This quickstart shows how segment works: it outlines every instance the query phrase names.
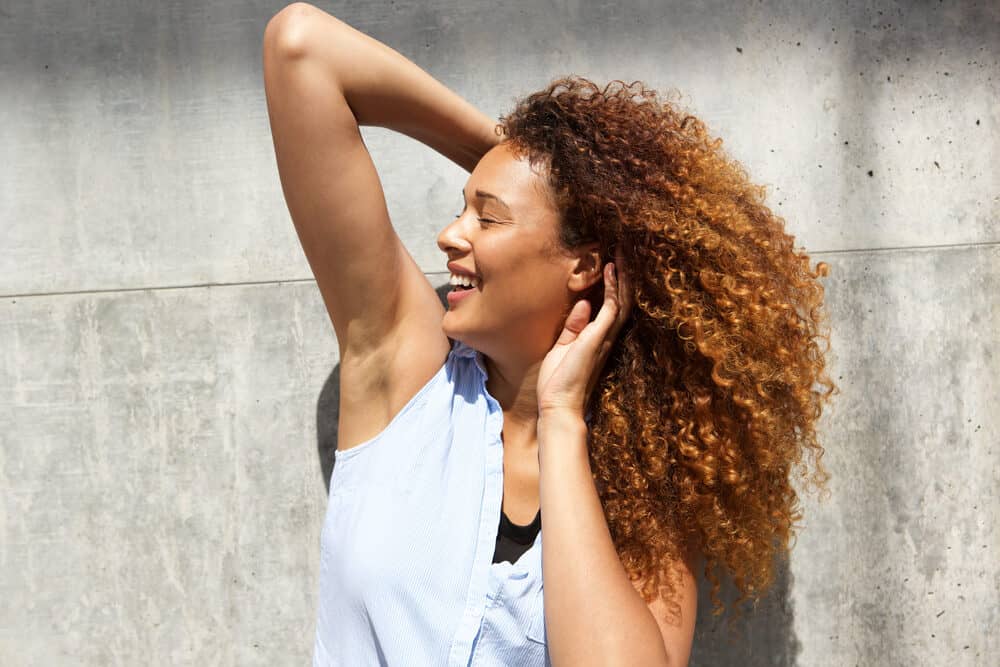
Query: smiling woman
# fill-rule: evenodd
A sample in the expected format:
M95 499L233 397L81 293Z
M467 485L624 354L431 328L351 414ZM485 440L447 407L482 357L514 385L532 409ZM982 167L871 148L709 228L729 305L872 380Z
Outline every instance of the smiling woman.
M824 263L812 268L739 165L727 158L701 122L643 86L616 81L602 88L581 77L564 77L525 97L497 124L396 52L311 5L296 2L271 19L264 36L264 79L279 172L291 216L342 349L339 443L324 528L314 664L684 665L688 661L694 629L699 565L709 579L729 573L745 597L759 598L771 583L774 554L786 551L798 512L789 472L807 453L815 456L814 482L825 481L814 426L832 390L820 349ZM395 232L358 125L380 125L415 137L469 170L461 211L436 237L451 274L447 311Z
M449 297L450 306L464 305L448 310L440 326L449 338L466 343L493 361L516 357L541 359L550 350L577 296L600 283L600 261L594 244L569 250L559 247L559 215L543 192L546 177L512 152L507 141L488 151L475 167L463 192L472 192L462 212L438 234L438 246L448 257L450 270L477 276L480 280L474 304L463 294ZM521 368L494 369L503 378L526 372ZM503 391L494 385L491 390Z

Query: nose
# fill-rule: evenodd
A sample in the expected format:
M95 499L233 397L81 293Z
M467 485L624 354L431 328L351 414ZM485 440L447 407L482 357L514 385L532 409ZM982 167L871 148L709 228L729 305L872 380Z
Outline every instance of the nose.
M439 249L447 255L451 259L453 255L465 254L471 250L471 245L467 240L462 222L465 216L461 215L450 222L439 234L437 238L437 242Z

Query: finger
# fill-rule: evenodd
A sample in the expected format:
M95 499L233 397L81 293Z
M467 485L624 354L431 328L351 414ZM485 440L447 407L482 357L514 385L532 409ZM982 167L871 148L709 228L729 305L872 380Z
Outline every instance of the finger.
M634 305L634 295L632 285L627 272L623 271L624 265L624 252L620 244L616 249L615 273L618 284L618 291L620 308L619 313L619 319L623 324L628 318Z
M604 268L604 300L595 320L594 323L602 336L606 335L608 331L612 328L617 318L618 310L618 306L617 283L613 274L613 264L609 263Z
M590 304L586 299L582 299L575 303L567 317L562 331L556 343L563 345L573 342L578 337L580 333L588 325L590 310Z
M616 334L618 309L616 283L611 272L611 263L605 267L605 299L597 315L582 335L593 340L593 352L601 363L607 357Z
M621 317L624 304L622 286L620 279L619 264L610 264L609 277L606 281L607 294L605 300L613 305L615 320L618 321Z
M614 291L616 308L614 320L607 334L605 343L602 347L602 355L606 357L628 318L631 307L631 301L629 297L629 289L626 277L622 275L618 269L618 265L615 265L613 274L609 282L609 287ZM616 255L620 260L621 256L620 251ZM618 280L621 275L621 281Z

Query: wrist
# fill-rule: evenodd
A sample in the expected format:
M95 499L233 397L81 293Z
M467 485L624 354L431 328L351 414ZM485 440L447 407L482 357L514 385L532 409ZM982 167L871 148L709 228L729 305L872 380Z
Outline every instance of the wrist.
M464 147L464 162L459 164L471 173L483 156L502 141L505 135L499 135L493 130L498 123L468 103L470 115L474 120L466 131L469 141Z
M583 418L570 412L551 412L540 414L538 422L538 458L540 471L551 469L565 470L567 466L589 465L588 436L589 428Z
M562 445L557 441L573 442L580 442L585 444L588 431L588 425L582 416L573 411L564 409L541 410L538 419L538 436L540 449L547 442L556 442L557 447Z
M539 410L538 417L539 429L547 425L565 426L578 425L587 426L583 415L579 411L564 407L554 408L543 408Z

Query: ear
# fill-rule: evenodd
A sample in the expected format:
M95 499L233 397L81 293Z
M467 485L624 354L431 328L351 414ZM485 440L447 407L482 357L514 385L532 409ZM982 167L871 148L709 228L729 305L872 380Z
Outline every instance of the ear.
M580 246L574 253L568 284L569 289L581 293L586 291L600 281L603 275L603 265L599 244L595 242Z

